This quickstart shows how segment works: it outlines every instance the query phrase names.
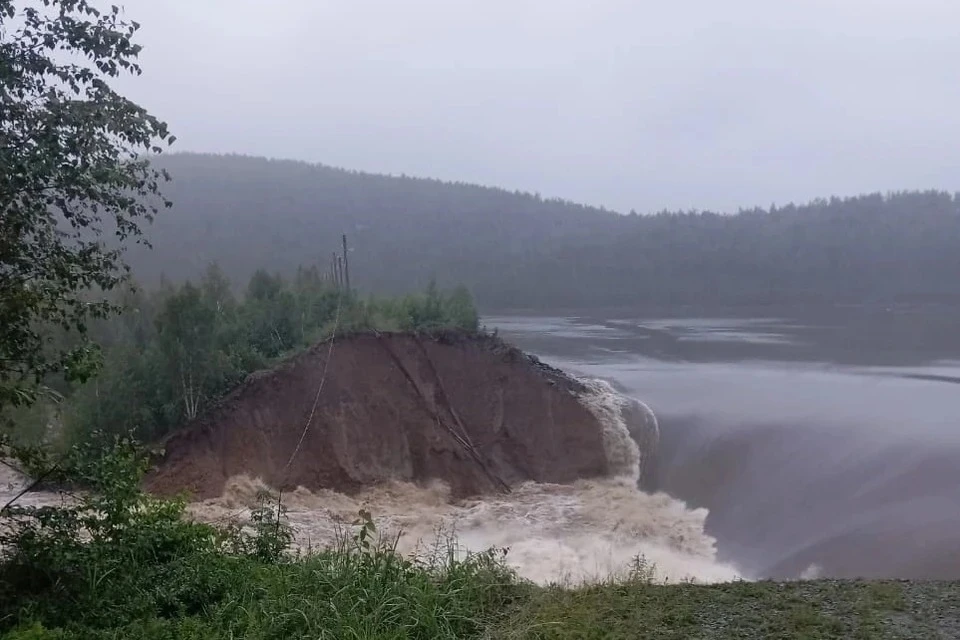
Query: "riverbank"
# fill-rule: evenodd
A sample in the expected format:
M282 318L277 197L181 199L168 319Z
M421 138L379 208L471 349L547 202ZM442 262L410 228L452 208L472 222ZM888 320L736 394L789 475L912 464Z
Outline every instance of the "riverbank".
M180 639L352 638L364 640L392 638L546 640L575 639L758 639L885 639L956 638L960 633L960 584L953 582L899 582L877 581L737 582L714 585L678 584L666 586L647 584L644 566L625 580L577 587L539 587L518 579L500 564L501 555L496 551L457 562L442 553L409 562L387 551L367 549L356 537L348 546L287 562L263 561L248 557L214 556L171 562L158 574L152 567L122 595L109 587L97 596L102 612L90 611L72 618L43 616L44 625L32 620L2 636L12 640L71 640L83 638Z
M78 470L93 489L63 504L55 494L29 494L2 543L19 550L6 558L0 578L0 637L21 640L128 638L145 640L229 638L485 639L662 638L952 638L960 636L960 583L820 580L791 582L740 581L736 569L717 560L713 538L704 532L706 513L664 494L638 492L643 456L659 432L652 413L641 421L639 407L600 381L577 381L494 339L439 340L383 335L352 338L327 367L328 352L319 347L249 380L210 414L165 443L186 462L192 445L209 440L198 460L222 475L209 498L188 504L142 493L134 456L122 447L102 460L78 456L92 466ZM442 473L413 473L412 479L395 478L402 465L379 465L395 479L374 478L366 488L323 481L310 489L298 480L279 496L266 484L237 471L269 476L270 464L256 469L254 451L269 460L268 447L237 447L267 425L275 437L292 422L281 411L307 406L315 375L330 376L317 407L317 437L330 438L367 377L380 381L405 370L404 380L384 386L373 408L401 402L457 427L475 442L485 466L503 471L541 468L517 463L518 455L494 456L483 428L491 417L468 409L477 389L491 387L502 404L493 417L515 447L528 415L550 415L551 421L539 421L546 442L574 426L593 432L606 475L557 484L528 471L515 474L509 491L455 492ZM309 469L330 461L352 461L368 449L344 449L340 439L312 443L303 435ZM378 416L353 413L370 436L359 441L377 441ZM408 414L407 442L424 419ZM553 461L548 450L519 447ZM541 398L549 411L531 406L530 398ZM190 466L170 466L165 479Z
M877 639L960 638L960 582L856 581L819 580L802 582L741 582L713 585L603 585L573 589L546 589L536 591L487 637L536 639L585 638L625 639L630 638L666 639L671 638L735 639L805 638L812 639Z

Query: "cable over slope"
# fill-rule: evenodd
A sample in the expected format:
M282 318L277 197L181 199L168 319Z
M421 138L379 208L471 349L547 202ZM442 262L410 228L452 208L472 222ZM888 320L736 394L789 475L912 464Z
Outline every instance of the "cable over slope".
M256 373L213 408L168 437L155 470L147 477L147 489L166 496L186 489L195 499L220 496L228 479L238 475L256 476L275 488L290 489L297 487L353 492L390 480L421 482L443 480L458 497L505 491L523 481L560 483L606 475L610 472L600 420L577 399L588 390L584 385L493 337L448 333L429 335L395 334L358 334L339 338L333 352L323 342L268 371ZM319 400L315 394L325 369L327 377ZM309 431L301 429L317 401ZM291 451L299 445L298 455L286 469Z

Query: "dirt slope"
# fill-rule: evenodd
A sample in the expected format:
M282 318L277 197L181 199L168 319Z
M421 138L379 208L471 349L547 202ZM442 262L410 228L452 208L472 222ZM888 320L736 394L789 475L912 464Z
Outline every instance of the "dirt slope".
M148 490L167 495L186 489L196 498L219 497L228 478L240 474L258 476L273 487L329 488L347 493L388 479L419 481L438 479L448 482L455 497L490 492L524 480L559 482L607 474L601 424L575 397L585 390L579 383L491 337L472 337L450 333L429 337L402 334L358 335L336 340L321 393L317 395L330 346L323 342L268 372L255 374L214 408L173 434L164 444L165 454L147 480ZM305 430L315 400L317 409Z

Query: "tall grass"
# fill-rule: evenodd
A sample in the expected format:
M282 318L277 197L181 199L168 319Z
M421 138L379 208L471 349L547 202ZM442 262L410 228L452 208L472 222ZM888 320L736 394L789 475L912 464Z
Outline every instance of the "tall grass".
M4 515L0 535L0 631L4 638L31 639L131 638L135 639L248 638L476 638L528 588L503 564L501 552L460 555L451 543L417 557L402 557L391 542L378 539L370 514L362 513L356 527L346 531L333 547L302 555L289 552L290 531L265 499L247 528L218 529L183 519L184 502L159 500L141 493L137 486L143 463L128 441L116 440L110 454L96 458L86 451L78 452L72 474L94 490L70 505L38 508L14 508Z
M20 640L285 640L297 638L352 640L491 638L548 640L639 638L815 638L819 639L960 637L959 583L910 584L825 581L784 584L765 582L702 586L683 584L666 587L651 584L654 568L638 557L628 575L600 584L536 587L519 579L504 563L503 551L463 555L450 537L439 537L436 545L413 557L399 555L394 541L379 539L370 514L361 512L356 525L346 528L331 548L303 554L290 551L290 532L273 499L265 495L248 526L219 529L184 519L184 502L153 499L138 490L143 459L128 440L115 439L106 456L99 445L62 460L64 476L91 488L69 504L40 508L14 508L0 515L0 638Z

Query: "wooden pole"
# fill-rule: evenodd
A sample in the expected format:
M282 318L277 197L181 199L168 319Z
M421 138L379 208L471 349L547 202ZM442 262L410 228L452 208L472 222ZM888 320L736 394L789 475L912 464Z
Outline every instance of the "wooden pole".
M331 277L334 288L340 289L339 281L337 269L337 257L336 252L333 252L331 258Z
M343 256L344 278L346 291L349 293L351 289L350 283L349 268L348 257L347 238L346 234L342 235Z

